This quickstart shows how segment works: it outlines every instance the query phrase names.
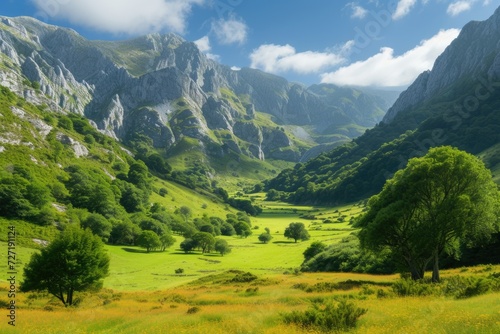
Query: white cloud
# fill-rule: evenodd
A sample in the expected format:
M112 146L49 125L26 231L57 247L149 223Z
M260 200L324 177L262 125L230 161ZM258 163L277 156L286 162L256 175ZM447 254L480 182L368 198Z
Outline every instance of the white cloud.
M364 19L368 13L368 11L364 8L353 2L351 3L350 3L346 6L350 6L352 8L352 12L351 17L352 18Z
M208 36L205 36L195 41L194 42L198 48L201 52L207 52L211 51L210 41Z
M265 44L254 50L250 56L252 68L258 68L267 72L276 73L291 71L301 74L305 74L316 73L329 67L335 66L345 61L345 59L342 55L331 52L321 52L307 51L297 53L294 47L290 45L283 45Z
M231 70L236 71L240 71L241 69L241 67L233 66L232 65Z
M472 8L472 6L475 1L476 0L461 0L450 4L447 9L447 13L452 16L456 16L463 12L468 11Z
M400 19L407 15L415 4L417 0L399 0L397 7L395 11L392 16L393 19L396 20Z
M394 56L394 50L388 47L382 48L379 53L363 61L356 62L330 73L326 73L321 76L323 83L331 83L339 85L370 86L388 87L395 86L403 86L411 84L421 72L431 69L436 59L444 50L458 35L460 31L456 29L450 29L448 30L442 30L430 39L422 41L419 45L399 56Z
M241 44L245 42L247 38L248 31L248 27L243 21L233 17L226 20L224 19L220 19L212 23L212 30L220 44L232 44L236 43Z
M183 34L187 25L187 20L193 5L202 5L207 0L145 0L141 1L133 0L82 0L60 1L32 0L39 11L36 16L56 17L66 19L73 23L110 33L135 35L166 30Z
M194 43L195 43L199 50L207 56L207 58L217 61L220 61L220 57L221 56L210 53L211 49L210 40L208 36L205 36L193 42Z

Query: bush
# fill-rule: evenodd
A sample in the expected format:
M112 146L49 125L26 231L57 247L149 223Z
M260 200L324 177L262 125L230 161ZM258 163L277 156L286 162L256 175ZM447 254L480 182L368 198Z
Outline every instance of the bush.
M193 307L192 307L187 310L187 314L194 314L199 312L200 310L200 308L196 306L195 306Z
M395 294L399 296L421 296L440 295L441 293L438 285L434 284L430 284L423 281L417 281L410 279L401 279L394 282L392 286L392 289Z
M334 331L347 331L355 327L359 318L367 312L367 310L356 306L355 305L344 300L344 301L339 302L337 306L333 303L329 302L324 305L318 304L314 304L307 310L303 312L296 311L283 315L283 321L287 324L294 324L307 330L318 329L325 332Z
M444 283L443 290L446 295L449 295L459 299L468 298L484 294L491 290L498 291L500 287L500 280L493 275L488 276L490 277L470 277L454 276L447 279Z
M251 282L257 279L258 277L255 275L249 272L245 272L247 273L238 273L235 277L230 280L230 282L237 283L244 283Z

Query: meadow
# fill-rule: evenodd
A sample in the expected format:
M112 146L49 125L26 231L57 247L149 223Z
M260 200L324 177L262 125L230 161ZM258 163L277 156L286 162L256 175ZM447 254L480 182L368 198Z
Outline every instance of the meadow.
M353 231L348 222L364 209L360 203L335 208L299 207L281 203L261 202L265 209L262 215L252 219L253 234L247 238L224 237L233 248L232 252L224 256L215 253L207 254L198 253L184 254L178 247L183 237L177 236L177 243L165 252L146 253L138 247L106 246L111 259L109 277L105 278L103 290L78 294L77 306L66 308L51 296L43 293L16 293L17 316L15 329L7 324L7 284L4 277L0 282L0 303L3 310L0 333L204 333L317 333L314 329L310 330L283 323L283 315L290 312L307 310L311 305L334 301L346 300L368 310L360 319L354 333L500 333L500 292L491 292L468 298L459 299L443 295L411 296L402 297L393 293L391 285L399 280L399 275L375 275L344 273L301 273L296 270L303 260L303 251L314 241L319 240L328 243L336 242ZM443 278L458 276L481 277L500 272L500 267L491 265L442 271ZM290 222L303 222L308 228L312 240L297 243L284 237L282 232ZM17 247L19 269L29 260L32 249ZM256 237L268 227L274 237L269 244L261 244ZM5 251L1 253L0 272L6 273ZM0 241L0 249L6 249L6 244ZM175 269L183 268L183 273L176 274ZM22 279L19 271L18 281Z

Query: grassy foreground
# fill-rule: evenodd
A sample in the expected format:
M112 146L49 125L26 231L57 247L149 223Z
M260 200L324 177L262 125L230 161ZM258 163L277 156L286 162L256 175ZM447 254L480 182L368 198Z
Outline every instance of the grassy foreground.
M17 326L11 329L4 317L0 325L1 333L146 333L305 333L316 333L282 323L282 314L297 310L306 310L311 303L347 298L368 311L360 320L354 333L500 333L500 293L492 293L461 300L446 297L400 297L390 296L381 298L374 290L390 291L388 284L396 280L397 276L380 276L339 273L302 274L297 276L280 274L260 276L250 282L237 282L238 272L226 272L221 274L210 275L176 288L154 291L127 292L109 289L105 289L97 293L82 295L79 306L66 309L49 296L41 294L18 294L17 301L20 306L17 312ZM343 288L332 291L317 291L307 292L296 287L344 282ZM484 270L478 267L467 271L470 276ZM456 275L459 271L444 271L443 276Z

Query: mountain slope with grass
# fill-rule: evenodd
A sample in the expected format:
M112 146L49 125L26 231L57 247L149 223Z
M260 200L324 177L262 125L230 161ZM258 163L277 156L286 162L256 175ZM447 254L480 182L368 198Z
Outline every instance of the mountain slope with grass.
M175 172L166 160L153 151L134 153L111 138L99 132L83 117L72 113L68 114L53 112L44 105L36 106L27 102L4 87L0 88L0 217L3 240L7 235L6 229L8 225L15 225L18 233L18 244L30 247L40 247L48 242L67 224L78 224L85 228L89 228L107 243L132 245L143 230L153 230L159 235L181 232L188 228L194 231L213 216L222 221L229 215L238 212L223 201L225 197L205 190L198 184L198 191L189 189L176 182ZM191 224L186 223L181 208L187 207ZM192 225L195 220L199 225Z
M272 197L298 203L336 203L349 202L366 198L379 192L386 180L398 170L405 167L410 158L424 155L430 147L450 145L482 157L486 165L495 173L498 169L498 145L500 141L500 37L500 8L488 20L481 22L472 22L465 26L460 34L436 61L432 71L423 73L399 98L380 124L349 143L302 164L298 164L292 169L285 170L278 176L266 183Z

